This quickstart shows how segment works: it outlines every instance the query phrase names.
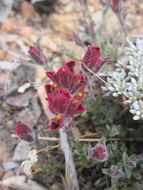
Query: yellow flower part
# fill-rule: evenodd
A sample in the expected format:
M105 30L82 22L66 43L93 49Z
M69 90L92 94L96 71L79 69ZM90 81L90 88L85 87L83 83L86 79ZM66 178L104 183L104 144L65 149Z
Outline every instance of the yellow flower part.
M83 95L84 94L80 92L79 91L78 96L82 97Z
M56 115L56 119L61 119L61 115Z
M57 84L53 84L53 88L56 88L57 86Z

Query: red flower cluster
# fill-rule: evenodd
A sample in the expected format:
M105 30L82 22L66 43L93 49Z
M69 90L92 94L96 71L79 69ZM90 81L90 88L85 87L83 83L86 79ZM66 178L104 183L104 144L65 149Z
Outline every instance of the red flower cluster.
M62 127L66 125L69 121L75 117L75 115L86 110L82 102L84 93L84 89L86 85L86 81L83 76L81 72L80 72L76 74L74 72L75 61L69 61L61 67L59 69L57 72L46 72L46 75L52 80L53 84L49 84L45 85L45 90L47 95L47 99L49 103L49 107L50 111L56 116L51 120L51 122L50 126L51 130L57 130Z
M82 112L86 109L85 108L82 103L84 93L84 89L87 83L82 73L82 72L75 74L74 69L76 62L74 61L70 61L65 64L59 68L57 72L53 71L49 72L46 72L47 77L51 80L53 84L49 84L45 85L45 89L50 110L55 116L51 121L51 125L50 126L51 130L56 130L62 127L67 125L71 119L73 119L77 114L78 113ZM82 60L82 67L84 71L91 75L93 74L87 69L89 69L96 74L99 71L103 64L104 64L111 61L111 58L106 57L108 58L103 59L101 55L101 51L100 47L96 46L90 46L85 54L83 59ZM38 64L43 65L47 64L47 59L43 53L42 50L36 47L30 47L29 53L31 56Z
M48 61L42 50L40 48L31 46L29 49L28 53L29 53L31 57L37 64L42 65L47 65Z
M89 69L95 73L97 73L105 63L110 63L108 62L114 61L109 57L107 57L103 59L101 55L101 50L99 46L89 46L86 53L85 54L82 61L82 67L84 71L91 74L88 70Z
M17 135L22 139L29 142L33 141L33 138L31 134L32 132L30 128L26 125L24 124L20 121L19 121L17 125L14 129L14 130L16 134Z
M62 87L66 89L72 93L70 94L73 94L79 91L83 88L85 87L86 83L86 82L81 72L80 72L76 74L74 74L74 71L75 61L70 61L66 63L66 64L59 68L59 69L55 74L54 70L53 72L46 72L46 75L51 79L55 86L56 85L60 87Z

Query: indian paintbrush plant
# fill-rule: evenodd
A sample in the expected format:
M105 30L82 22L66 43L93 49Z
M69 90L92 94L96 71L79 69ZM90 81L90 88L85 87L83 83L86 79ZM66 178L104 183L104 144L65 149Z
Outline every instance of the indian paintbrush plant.
M46 74L47 78L51 80L50 84L46 84L45 88L47 104L47 108L52 112L53 116L50 120L50 129L53 131L59 130L61 141L61 147L64 153L66 166L65 164L67 184L67 189L79 189L78 181L74 163L73 159L73 155L70 143L69 133L72 129L72 125L74 118L86 110L86 106L84 104L85 97L84 96L88 94L85 90L89 84L89 78L96 77L98 72L104 64L104 60L110 60L109 58L102 59L100 51L100 47L96 46L88 46L87 51L81 60L81 71L75 74L75 64L80 64L74 61L70 61L64 64L56 71L47 71ZM140 175L142 160L137 158L140 156L133 155L129 156L125 151L127 149L124 143L118 143L114 142L114 137L118 139L118 135L119 137L123 126L113 125L114 119L109 118L105 121L108 122L109 120L109 125L104 128L102 132L109 140L113 138L113 142L106 146L105 142L97 141L98 143L92 147L87 149L87 158L92 160L98 164L96 171L101 171L100 164L104 165L103 169L103 173L111 178L111 183L110 188L105 189L118 189L120 188L124 189L130 185L135 186L134 184L130 184L129 180L139 181L143 179ZM119 61L117 64L117 69L112 73L114 78L114 72L117 73L124 69L124 72L129 72L129 77L126 73L126 76L128 80L123 81L130 84L128 88L123 88L123 90L129 90L132 82L131 77L138 77L138 74L130 72L130 60L132 60L132 56L136 57L133 53L134 51L138 52L139 48L141 48L141 41L137 40L136 46L130 43L131 48L127 48L129 54L125 55L128 57L123 57L127 64L123 64ZM29 142L33 141L33 138L31 134L31 129L26 125L21 122L19 122L15 129L15 132L20 138ZM107 77L108 86L103 88L109 93L110 91L113 93L113 96L118 95L124 95L124 93L120 93L120 90L117 91L117 86L112 82L112 78ZM93 166L84 156L85 162L83 159L82 163L88 164L87 169L91 164L92 168ZM69 171L72 177L72 179L69 183L68 179ZM120 73L116 79L118 82L122 76ZM92 112L95 116L98 110ZM81 170L79 171L82 172L83 170L83 166L80 166ZM116 92L112 91L115 87L116 87ZM81 152L81 156L86 154ZM95 117L97 121L100 118ZM108 109L104 112L104 113L108 112ZM116 113L113 117L117 117ZM122 181L122 184L117 182ZM122 150L124 150L122 155ZM136 183L136 188L138 185ZM23 169L26 171L26 168ZM92 139L88 139L92 141Z
M143 71L143 40L139 39L133 43L129 40L125 44L125 37L127 33L127 28L125 23L126 9L121 0L102 0L103 9L103 17L107 13L108 9L112 10L119 20L121 27L119 32L123 42L121 46L113 41L119 38L114 37L106 31L103 23L97 26L93 19L88 5L88 1L84 0L79 0L80 4L84 7L83 19L80 19L81 29L79 33L74 32L74 39L77 45L83 48L83 56L77 57L74 52L69 51L67 54L74 59L64 63L55 71L50 64L42 49L38 46L29 48L29 54L33 61L39 65L43 66L46 70L44 74L46 83L44 87L47 108L51 113L49 120L49 130L54 132L58 131L60 138L54 138L55 141L60 140L60 146L62 150L64 154L65 164L66 190L79 190L81 185L78 180L79 174L83 174L84 170L95 174L94 185L94 189L119 190L133 190L138 189L143 180L142 173L143 164L142 147L142 134L138 131L142 131L143 105L142 87L143 83L142 77ZM29 126L19 121L15 129L15 134L20 138L29 142L34 142L32 131ZM115 70L101 78L101 70L104 65L115 62ZM53 155L48 152L49 164L45 167L47 171L57 171L51 159ZM80 130L86 134L73 139L73 130L76 123ZM100 91L98 99L96 96L96 90ZM101 89L97 89L98 84L101 87L102 82L102 94ZM80 68L78 72L76 70L76 64ZM58 161L56 159L55 166L58 166ZM133 115L133 121L128 111ZM122 54L117 50L122 49ZM116 63L116 57L120 57ZM54 148L58 148L59 145L55 145ZM45 137L49 140L53 138ZM137 125L137 129L133 126ZM88 141L88 145L84 144ZM76 169L79 169L77 174ZM34 159L37 161L37 157Z
M46 72L47 77L51 80L51 83L45 85L45 89L46 95L47 105L49 109L53 115L50 122L50 128L52 131L59 130L61 139L61 147L64 152L65 156L66 168L66 176L67 180L69 171L72 179L70 182L67 181L67 189L79 189L77 177L71 150L68 138L68 132L71 131L71 123L77 114L84 112L86 109L83 103L84 100L85 88L88 84L87 76L92 76L94 72L97 73L101 69L102 65L106 63L108 59L102 59L100 47L96 46L92 46L87 48L87 52L85 54L82 60L82 64L81 71L75 74L75 64L80 64L71 60L63 65L56 71L50 71ZM99 144L92 149L88 149L89 157L98 161L105 161L108 159L108 155L107 151L106 146ZM47 64L47 60L41 50L36 47L30 47L29 53L34 61L38 64L43 65ZM16 133L20 138L29 141L33 139L29 139L29 134L31 130L25 125L19 122L15 129Z

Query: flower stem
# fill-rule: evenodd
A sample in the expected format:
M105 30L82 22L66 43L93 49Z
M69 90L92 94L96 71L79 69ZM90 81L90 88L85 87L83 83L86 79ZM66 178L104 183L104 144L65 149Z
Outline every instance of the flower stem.
M67 134L66 133L62 127L59 131L60 135L60 140L61 148L64 154L65 160L65 171L67 186L66 190L79 190L79 186L78 182L77 175L74 162L73 157L72 151L69 143Z
M112 86L104 80L98 75L95 73L90 69L82 62L82 63L87 70L100 80L107 86Z
M121 16L121 15L116 14L120 23L121 26L123 30L125 36L127 36L128 32L127 27L122 17Z

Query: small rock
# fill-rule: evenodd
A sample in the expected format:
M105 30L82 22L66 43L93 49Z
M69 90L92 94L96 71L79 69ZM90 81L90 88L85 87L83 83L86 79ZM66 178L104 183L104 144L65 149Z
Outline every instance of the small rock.
M12 154L11 151L12 150L14 146L14 142L12 138L11 137L11 131L10 133L7 129L3 128L2 130L1 128L0 135L0 161L5 162L9 160L9 157L10 159L12 155L10 154Z
M4 172L3 168L0 166L0 180L2 176L3 176Z
M6 52L4 50L0 50L0 60L4 60L6 56Z
M62 189L62 185L60 183L56 183L52 185L49 190L57 190Z
M4 82L9 79L10 75L9 74L5 72L1 72L0 75L0 84L6 83Z
M43 46L43 48L46 48L53 52L58 52L59 50L58 45L51 39L49 35L46 35L42 37L41 42L41 46Z
M33 28L29 26L26 26L22 28L19 34L20 35L23 37L28 38L26 39L31 40L31 37L34 33L35 35L34 29Z
M2 25L2 29L1 27L2 31L9 33L15 33L17 28L16 24L15 23L15 19L11 18L7 18L3 24Z
M0 75L0 97L3 97L5 94L5 89L7 85L7 83L6 83L9 79L10 78L10 74L9 74L5 72L1 72Z
M56 7L55 6L56 12L57 12L61 14L67 14L71 13L72 14L75 8L75 2L71 2L69 3L65 3L67 4L62 3L59 5L58 3ZM59 7L60 5L60 9Z
M48 189L44 187L36 182L37 181L31 180L29 179L27 183L27 187L32 187L29 189L26 190L46 190Z
M32 91L29 90L29 91L23 94L18 95L14 97L9 97L6 102L8 104L12 106L15 106L20 108L23 107L27 107L29 104L30 99L34 96L33 95Z
M34 74L35 76L35 70L33 66L29 65L20 65L14 72L14 77L15 81L18 81L16 82L21 83L22 80L23 82L22 84L25 82L29 81L33 81L35 78Z
M78 23L78 19L77 19L76 15L71 14L73 15L58 14L56 13L57 14L52 14L49 18L48 22L50 27L56 32L58 36L61 36L61 39L71 39L73 34L73 29L75 32Z
M16 189L18 185L19 187L26 181L26 177L24 176L9 176L7 179L7 177L3 179L0 183L2 185L8 186L9 187L13 187L13 185Z
M8 178L14 176L14 174L11 170L9 171L8 171L4 174L3 179L3 180Z
M14 173L11 171L9 171L5 173L2 179L2 180L6 180L6 179L14 176ZM2 190L10 190L10 188L4 185L2 185Z
M70 4L71 1L69 0L59 0L59 3L64 4L62 5Z
M15 62L1 61L0 64L0 69L3 70L8 71L12 71L16 69L17 68L19 64Z
M41 185L34 181L29 179L27 180L26 181L26 176L22 176L16 175L17 176L13 176L6 179L0 182L0 184L5 185L9 187L13 187L14 188L19 189L19 188L23 190L47 190L47 188L45 188Z
M13 130L14 122L13 120L8 120L6 124L6 127L9 129L11 130L9 131Z
M35 126L37 124L38 120L37 116L36 118L36 113L35 112L37 111L33 109L28 107L29 108L26 108L23 110L15 114L14 117L16 121L20 121L31 127Z
M4 110L0 109L0 120L3 120L5 118L6 114Z
M22 161L26 159L30 150L30 148L29 143L23 140L21 140L17 145L15 151L14 150L13 160L16 161Z
M5 162L2 164L5 171L6 171L16 168L19 164L15 162L11 161L6 161L8 162Z
M0 33L0 41L4 43L8 43L15 42L17 39L17 35L11 34L2 33L1 35Z
M143 12L143 3L140 4L140 8Z
M5 96L10 94L15 91L16 91L19 86L24 84L25 82L29 81L33 81L35 77L34 78L35 72L34 67L33 67L30 65L20 65L18 64L16 68L17 69L12 70L13 72L12 71L9 78L10 79L6 81L5 89L4 89L3 93ZM1 61L0 63L0 68L1 66ZM14 62L13 65L15 64ZM0 95L1 97L1 93ZM8 68L8 65L7 66ZM10 70L11 72L11 69Z
M34 9L32 4L30 2L26 1L22 1L20 5L20 10L22 17L27 18L25 19L30 19L31 17L31 19L35 17L36 15L36 13Z
M38 102L38 98L35 96L33 96L32 101L33 108L35 111L35 115L37 119L40 117L42 110L41 112L41 108Z

